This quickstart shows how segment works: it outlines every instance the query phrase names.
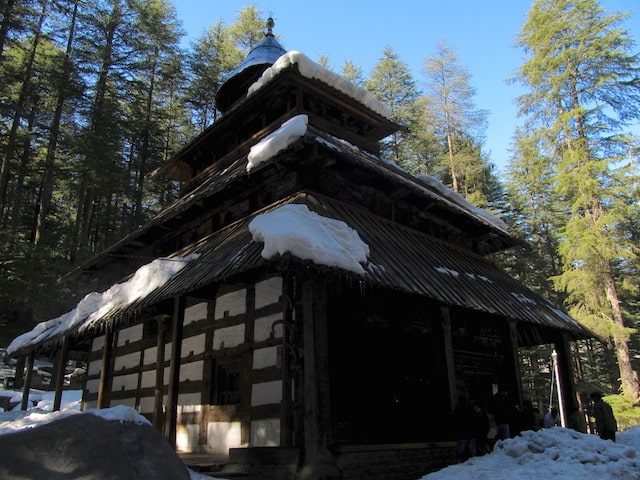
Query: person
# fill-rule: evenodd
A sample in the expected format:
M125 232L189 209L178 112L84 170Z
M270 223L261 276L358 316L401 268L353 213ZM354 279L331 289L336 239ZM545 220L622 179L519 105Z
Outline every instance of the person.
M511 437L510 425L513 423L515 415L515 405L511 400L508 392L503 390L496 393L493 397L491 405L491 411L497 426L497 431L496 440L503 440Z
M531 430L536 431L540 429L540 425L541 417L538 410L535 408L530 400L523 400L523 407L520 413L519 419L520 421L519 432Z
M489 443L490 421L489 415L485 409L478 403L474 401L473 406L475 416L476 444L476 455L483 455L490 452L491 450Z
M552 408L543 416L543 428L551 428L555 426L560 426L560 419L558 414L558 410L556 408Z
M617 427L617 423L611 407L608 403L603 400L603 395L599 392L593 392L590 396L593 402L593 415L595 419L597 433L602 439L615 441Z
M582 433L587 433L586 424L583 415L577 403L573 403L570 408L567 417L567 427L575 430Z
M477 452L476 448L477 416L470 401L463 394L459 399L453 413L453 426L456 438L455 462L459 463L463 462L469 458L475 456Z

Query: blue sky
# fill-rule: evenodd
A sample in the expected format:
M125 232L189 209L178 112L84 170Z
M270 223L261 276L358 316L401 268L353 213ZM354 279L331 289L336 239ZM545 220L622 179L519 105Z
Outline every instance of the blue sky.
M469 70L472 85L476 90L475 102L477 107L489 112L485 150L500 172L507 161L513 133L519 122L514 101L522 91L520 86L506 83L523 61L523 53L514 46L515 38L525 19L531 3L527 0L397 0L381 3L370 0L326 0L316 1L294 0L172 0L187 36L187 42L198 37L220 19L227 25L235 21L237 13L246 5L253 4L267 16L272 16L276 23L274 31L285 49L300 51L316 62L322 54L327 56L331 67L339 72L346 59L361 67L365 78L379 60L385 47L390 46L410 69L419 89L425 80L422 70L425 59L434 54L438 43L443 39L458 53L458 62ZM624 25L636 43L636 52L640 52L640 0L601 0L600 4L607 11L632 12Z

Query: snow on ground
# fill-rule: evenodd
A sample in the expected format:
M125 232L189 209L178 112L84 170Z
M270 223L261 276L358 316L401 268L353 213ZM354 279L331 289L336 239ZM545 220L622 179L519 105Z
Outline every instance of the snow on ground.
M617 443L602 440L596 435L579 433L573 430L561 427L523 432L521 436L498 442L491 454L472 458L461 464L452 466L425 476L420 480L450 480L454 479L477 480L536 480L540 478L555 478L565 480L640 480L640 425L622 432L618 432Z
M424 476L421 480L532 480L542 478L555 478L565 480L640 480L640 425L617 433L617 442L601 440L597 435L583 434L560 426L535 432L523 432L521 436L503 441L499 441L491 454L472 458L467 461ZM63 391L61 412L51 412L54 392L36 392L40 399L36 406L32 406L26 411L21 411L19 405L10 412L0 412L0 435L13 433L21 429L34 428L62 417L80 413L81 391ZM108 419L129 422L147 423L146 419L129 407L117 406L108 409L87 411L86 414L96 414ZM213 478L190 471L191 480L210 480ZM0 395L19 395L18 392L0 389Z

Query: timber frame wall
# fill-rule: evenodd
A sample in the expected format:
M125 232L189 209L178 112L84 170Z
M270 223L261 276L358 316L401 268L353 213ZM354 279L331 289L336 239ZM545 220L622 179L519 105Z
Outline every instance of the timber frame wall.
M278 275L247 284L220 284L212 301L188 297L184 303L180 348L180 363L177 393L177 417L173 423L170 417L173 339L175 334L170 315L158 315L120 329L112 337L112 352L105 363L105 340L109 334L94 338L89 358L87 380L83 396L83 410L119 404L132 407L148 418L171 439L175 428L176 448L180 451L201 451L227 453L229 448L241 446L281 446L281 435L286 434L282 424L284 383L282 342L284 327L283 279ZM104 383L104 399L100 399L102 364L108 365Z

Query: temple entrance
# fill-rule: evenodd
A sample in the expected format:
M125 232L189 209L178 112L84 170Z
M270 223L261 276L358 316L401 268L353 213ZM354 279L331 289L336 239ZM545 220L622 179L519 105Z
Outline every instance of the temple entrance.
M439 325L439 320L431 318L423 303L422 307L410 298L372 292L366 296L356 290L330 296L329 307L329 356L331 387L331 412L333 419L334 441L341 443L402 443L441 439L449 413L445 372L439 329L431 325Z

